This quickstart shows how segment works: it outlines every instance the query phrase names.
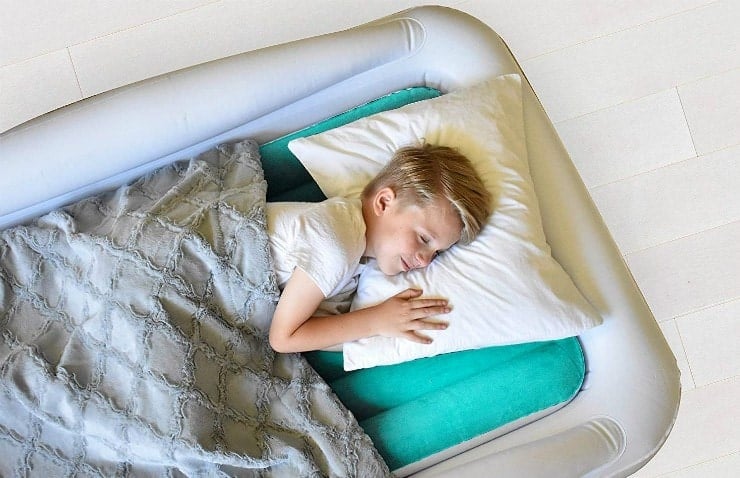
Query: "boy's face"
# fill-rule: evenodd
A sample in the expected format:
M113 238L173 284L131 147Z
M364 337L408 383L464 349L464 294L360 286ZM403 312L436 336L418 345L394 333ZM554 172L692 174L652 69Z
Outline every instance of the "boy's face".
M381 271L387 275L393 275L413 269L426 267L439 253L448 249L460 239L462 228L462 222L448 201L444 199L439 199L430 205L423 207L402 204L389 187L377 192L373 205L374 218L367 223L367 244L366 255L375 258Z

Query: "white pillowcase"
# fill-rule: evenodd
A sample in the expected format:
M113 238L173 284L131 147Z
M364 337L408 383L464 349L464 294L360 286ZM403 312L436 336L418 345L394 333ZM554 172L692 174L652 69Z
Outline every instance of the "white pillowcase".
M461 350L490 346L556 339L575 335L602 322L601 318L579 292L568 275L552 257L543 232L538 205L528 167L523 118L521 77L511 74L488 80L475 86L371 116L317 135L292 141L288 146L311 174L327 197L339 196L358 197L366 183L373 178L399 147L425 142L454 147L469 158L494 198L494 212L476 240L470 245L457 245L440 256L427 268L387 277L371 262L361 275L358 290L352 305L353 310L374 305L410 287L422 287L425 296L448 298L453 311L439 318L450 323L447 330L427 332L435 341L428 346L406 340L376 336L344 344L344 369L348 370L389 364Z

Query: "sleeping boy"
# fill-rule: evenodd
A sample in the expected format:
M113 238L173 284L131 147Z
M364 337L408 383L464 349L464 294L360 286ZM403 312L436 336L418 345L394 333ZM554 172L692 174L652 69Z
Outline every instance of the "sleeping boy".
M350 312L332 307L332 298L349 296L356 288L359 274L367 259L374 259L382 273L392 275L428 266L436 256L458 243L467 244L475 238L490 213L491 197L469 160L453 148L426 144L398 150L391 160L365 188L359 199L331 198L319 203L268 203L266 210L270 244L281 294L271 325L269 336L271 346L278 352L297 352L325 349L362 338L378 335L403 338L420 343L431 343L431 339L422 331L446 329L447 324L434 318L451 311L446 299L423 298L421 290L407 289L375 306Z

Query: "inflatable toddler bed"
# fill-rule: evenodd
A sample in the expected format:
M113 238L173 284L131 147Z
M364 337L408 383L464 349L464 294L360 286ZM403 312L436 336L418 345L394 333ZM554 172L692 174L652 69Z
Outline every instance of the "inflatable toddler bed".
M502 40L480 21L451 9L424 6L345 31L234 56L164 75L87 99L23 124L0 135L2 244L0 265L3 342L0 346L2 474L158 474L272 476L489 476L629 476L655 454L671 430L679 400L679 375L673 356L530 85ZM494 213L474 244L452 248L425 270L386 278L368 263L350 307L365 307L411 285L451 298L450 329L436 334L432 347L375 337L345 345L342 352L276 355L264 341L277 293L266 245L264 201L318 201L332 195L355 195L397 147L424 141L452 145L471 158L494 195Z

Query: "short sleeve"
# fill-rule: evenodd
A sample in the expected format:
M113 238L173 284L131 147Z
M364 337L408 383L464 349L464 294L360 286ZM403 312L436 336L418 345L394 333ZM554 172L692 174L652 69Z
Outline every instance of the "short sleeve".
M295 231L296 243L293 252L296 267L300 267L317 285L326 298L338 293L355 275L365 248L365 229L360 207L357 200L347 200L337 201L327 200L296 218Z

